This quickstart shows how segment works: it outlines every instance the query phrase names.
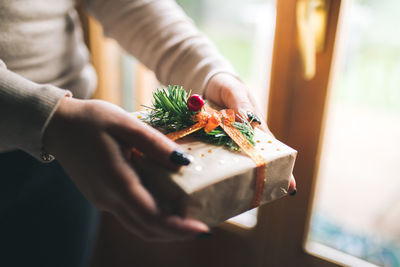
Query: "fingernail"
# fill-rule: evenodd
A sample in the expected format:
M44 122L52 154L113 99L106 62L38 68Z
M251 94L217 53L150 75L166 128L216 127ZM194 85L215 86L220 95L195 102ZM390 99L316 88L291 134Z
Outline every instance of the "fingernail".
M204 238L208 237L212 235L212 231L203 233L197 235L196 238Z
M192 156L181 152L176 150L174 150L170 155L169 160L174 163L179 165L183 165L187 166L188 165L193 161L193 157Z
M259 119L257 115L256 115L252 112L248 111L250 112L247 112L247 116L249 121L251 122L255 122L259 124L261 124L261 120Z
M293 191L289 193L291 196L295 196L297 192L297 189L294 189Z

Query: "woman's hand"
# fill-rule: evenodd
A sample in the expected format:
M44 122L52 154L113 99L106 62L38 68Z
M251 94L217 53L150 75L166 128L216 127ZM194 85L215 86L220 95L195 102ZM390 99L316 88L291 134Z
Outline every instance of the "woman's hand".
M267 126L266 121L254 98L245 84L235 77L229 74L225 73L220 73L213 76L208 83L207 87L204 94L205 98L222 107L230 108L234 110L236 114L243 114L247 115L248 112L251 112L256 115L260 119L261 123L259 126L261 129L271 134Z
M172 240L183 239L209 231L208 227L200 221L173 216L165 216L160 213L154 200L148 191L143 187L137 174L132 167L128 156L134 147L150 158L169 168L177 169L182 165L187 165L191 161L184 155L175 152L180 150L178 145L153 128L148 126L113 104L97 100L79 100L71 98L64 98L50 122L45 132L44 139L44 145L47 152L54 155L79 189L92 204L99 209L107 211L113 214L130 230L146 240Z
M245 84L235 77L226 73L218 73L211 78L204 93L205 98L222 107L233 109L236 114L247 114L249 111L256 115L260 119L261 123L259 127L266 132L272 134L267 126L266 121L254 98ZM291 195L296 194L296 183L294 177L292 176L288 190Z

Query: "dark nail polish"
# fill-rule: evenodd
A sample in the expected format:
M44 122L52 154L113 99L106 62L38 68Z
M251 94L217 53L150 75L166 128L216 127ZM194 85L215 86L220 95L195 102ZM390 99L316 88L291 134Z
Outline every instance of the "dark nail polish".
M292 196L295 196L297 192L297 189L293 189L295 190L293 191L290 193L288 193Z
M185 166L190 164L192 160L192 156L189 155L178 151L176 150L174 150L170 155L169 159L174 163L180 165L185 165Z
M210 232L202 233L197 235L196 238L204 238L208 237L212 235L212 234L211 230Z
M257 122L255 123L261 124L261 120L259 119L257 115L256 115L252 112L247 112L248 120L251 122Z

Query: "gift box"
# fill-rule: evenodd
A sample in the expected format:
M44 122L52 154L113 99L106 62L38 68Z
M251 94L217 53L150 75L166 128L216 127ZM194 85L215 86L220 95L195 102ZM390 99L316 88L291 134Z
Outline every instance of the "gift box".
M264 177L260 187L259 174L257 174L257 165L253 159L243 152L228 149L224 146L214 145L198 140L193 134L177 140L183 151L191 155L194 159L190 165L186 166L175 172L168 170L144 158L136 159L135 167L141 176L142 182L151 193L162 211L169 214L177 214L202 221L210 226L214 226L232 217L254 208L254 200L261 205L286 196L297 152L268 134L256 128L254 136L254 148L266 163L266 168L263 173ZM133 115L142 118L147 114L138 112Z

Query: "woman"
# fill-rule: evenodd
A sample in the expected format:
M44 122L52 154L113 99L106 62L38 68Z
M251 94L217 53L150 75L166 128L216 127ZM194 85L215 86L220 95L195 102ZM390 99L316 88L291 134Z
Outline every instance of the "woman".
M128 151L135 148L167 167L175 169L190 163L190 158L179 151L179 146L152 128L147 126L118 107L104 101L88 100L92 94L96 85L95 73L89 62L88 52L82 40L82 32L75 10L75 0L42 0L16 1L0 0L0 134L1 194L4 200L0 205L0 240L4 257L0 257L0 262L10 260L12 266L79 266L84 265L87 261L93 239L97 213L86 199L98 209L112 213L130 230L143 238L153 240L171 240L184 239L210 230L201 222L176 216L165 216L160 213L152 197L141 184L139 178L126 157ZM218 52L208 39L201 34L174 1L164 0L114 0L87 0L82 2L87 11L99 20L108 36L116 39L120 45L154 71L162 84L179 84L222 106L245 112L249 111L259 114L247 88L236 76L231 66ZM266 125L262 122L261 127L267 131ZM294 181L290 188L294 191ZM19 258L21 251L25 256ZM57 160L53 161L52 154Z

